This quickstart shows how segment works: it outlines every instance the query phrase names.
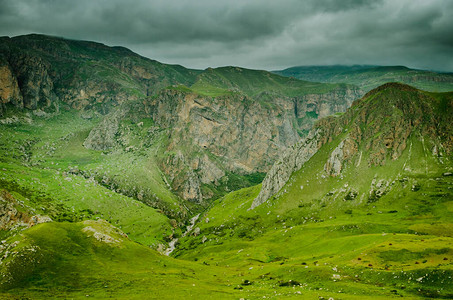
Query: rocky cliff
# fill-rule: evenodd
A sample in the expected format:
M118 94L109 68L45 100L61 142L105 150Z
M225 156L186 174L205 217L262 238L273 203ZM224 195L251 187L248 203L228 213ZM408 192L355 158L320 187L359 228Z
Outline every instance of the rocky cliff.
M298 141L305 130L319 117L329 113L344 110L357 94L353 91L335 90L326 94L308 94L296 99L284 96L263 93L254 98L240 93L234 93L212 97L176 88L164 89L156 95L142 102L140 107L133 112L152 119L156 127L168 131L168 142L165 146L165 152L160 161L160 167L174 190L184 199L199 202L206 198L211 198L221 191L225 192L242 186L233 186L232 174L244 175L267 172L280 153ZM121 135L118 129L118 123L130 117L122 107L106 117L90 134L84 144L88 148L100 150L113 149Z
M1 110L5 111L5 104L9 103L20 108L24 107L31 110L40 109L52 111L58 110L60 105L69 108L95 110L105 114L112 107L131 99L138 99L163 87L178 83L191 83L198 72L178 66L165 65L142 57L125 48L117 47L109 47L99 43L70 40L59 38L33 34L11 38L1 37L0 56L0 98L3 105Z
M322 146L335 140L338 144L333 149L325 162L324 171L326 176L341 176L342 170L354 160L358 166L363 160L369 167L383 165L390 160L397 160L408 146L408 140L410 136L416 136L436 157L451 156L453 149L453 113L453 97L449 93L440 98L406 85L394 83L388 83L369 92L361 99L355 102L352 106L344 115L337 117L327 117L318 122L307 138L290 148L271 168L263 182L261 192L252 204L252 209L263 203L276 194L288 181L292 173L301 168Z
M275 163L267 174L262 184L262 186L259 196L252 202L251 210L260 205L274 195L286 184L293 172L294 172L301 168L305 162L307 162L316 152L320 146L319 140L320 138L320 134L319 130L312 130L304 139L293 146L287 149Z
M353 101L363 96L362 92L356 88L349 88L339 87L326 93L318 94L310 94L304 95L295 99L295 111L301 131L307 132L313 127L314 120L318 120L333 114L344 112L351 106Z

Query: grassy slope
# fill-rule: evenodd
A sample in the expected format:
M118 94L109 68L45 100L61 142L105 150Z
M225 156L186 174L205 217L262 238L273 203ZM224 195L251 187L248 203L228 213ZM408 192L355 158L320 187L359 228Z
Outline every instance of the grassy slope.
M351 297L355 293L368 296L368 290L373 289L376 296L389 297L395 293L407 296L452 296L451 284L453 251L452 193L445 194L445 186L453 186L452 179L435 176L426 178L410 175L404 187L398 187L374 204L341 201L328 204L317 200L320 194L327 194L326 182L307 184L319 175L309 172L298 172L293 187L272 205L259 207L257 211L245 212L260 189L252 188L240 191L224 199L221 204L207 213L208 223L200 223L201 235L209 239L203 245L200 238L183 242L178 256L185 259L212 260L220 264L239 265L246 269L254 268L248 276L258 281L261 276L274 278L271 282L275 285L282 281L295 280L307 286L302 289L327 289L326 295L331 296L334 290L341 289ZM416 192L410 191L415 179L422 188ZM305 183L304 193L299 192L301 182ZM337 185L356 181L347 179ZM339 280L333 278L334 274L341 276Z
M4 298L19 297L43 298L59 296L81 298L90 295L97 297L142 298L151 294L161 298L201 297L229 298L275 296L297 296L301 293L308 298L326 297L360 299L368 297L386 299L400 294L408 297L431 296L452 297L452 218L452 177L443 177L441 172L451 169L451 161L447 160L444 165L432 159L419 137L412 136L412 144L401 159L381 168L368 169L364 165L346 170L343 179L321 178L323 164L336 143L326 145L308 164L306 168L296 173L279 197L253 211L246 211L259 191L259 186L237 191L216 202L200 223L201 235L183 240L176 255L184 261L164 257L130 241L124 241L125 248L116 248L97 243L81 233L81 223L55 223L36 226L11 239L26 239L21 245L38 245L46 256L55 258L37 267L38 272L25 274L27 284L4 293ZM126 188L133 180L154 181L156 192L170 204L175 200L167 192L151 155L127 153L120 150L107 155L81 147L81 143L97 120L84 120L69 111L48 121L35 118L33 125L1 125L0 187L8 189L17 198L37 210L45 210L57 220L75 220L98 217L105 218L129 234L132 240L148 245L162 241L172 231L168 219L142 203L113 192L81 176L62 173L77 165L80 170L97 170L101 173L124 174L122 185ZM223 87L229 92L236 89L255 96L253 76L246 76L246 82L227 68L209 79L214 84L192 86L208 93L211 86ZM353 186L365 195L376 173L381 178L396 178L391 192L371 204L361 197L353 201L345 200L344 185ZM269 91L289 95L300 88L300 82L262 73L256 80L261 81L263 75L269 78ZM404 173L403 163L407 161L412 171ZM133 177L132 166L136 166L141 176ZM31 268L19 266L18 274ZM284 84L295 81L295 86L291 88ZM143 164L148 164L152 168L140 169ZM235 84L230 83L230 76L235 76ZM214 89L213 95L225 93ZM240 284L249 279L253 284ZM315 83L313 91L319 90Z
M269 284L278 285L292 280L303 284L301 290L323 290L322 296L349 298L370 296L375 297L453 297L453 217L453 177L441 175L453 169L451 158L438 159L433 157L425 140L414 134L407 148L398 160L388 162L385 167L367 167L366 151L359 166L355 160L343 173L342 177L324 177L323 165L340 140L325 145L301 170L295 173L276 198L270 200L253 211L246 211L260 190L259 186L235 192L220 200L203 218L199 225L201 232L200 236L183 239L175 256L183 259L211 261L221 265L231 265L249 269L245 274L257 285ZM390 191L376 201L369 198L370 185L374 178L385 179L392 183ZM357 198L350 200L346 194L353 189L358 192ZM335 295L340 290L345 294Z
M146 298L173 299L187 298L192 299L224 299L277 297L294 298L302 296L309 299L316 299L330 296L353 299L375 298L386 299L380 295L369 297L361 295L345 297L344 290L350 285L339 283L338 290L309 289L307 285L291 287L278 287L274 279L267 274L268 266L260 268L259 263L250 264L256 268L245 268L234 266L216 266L215 261L193 262L173 259L159 254L153 250L130 241L120 232L103 220L74 223L47 223L38 225L26 230L22 234L7 240L9 255L0 268L5 275L1 281L0 297L6 299L17 299L30 298L37 299L60 298L84 299L89 298L141 299ZM305 267L283 266L279 264L274 275L280 277L287 273L298 276ZM317 276L324 273L316 271ZM255 279L260 274L264 275Z
M97 120L83 120L75 111L69 111L46 120L35 117L32 124L3 125L1 134L0 187L16 194L20 197L30 198L29 206L40 210L42 205L52 210L50 214L56 219L73 218L105 218L129 234L131 238L142 243L155 246L172 232L168 218L154 209L138 201L110 190L103 186L102 181L105 174L108 178L121 175L117 183L118 189L128 190L131 186L148 188L174 211L180 211L179 201L166 187L154 159L153 147L149 148L150 153L119 152L105 154L84 148L82 143ZM70 173L74 169L84 171L86 176Z
M219 271L215 268L193 263L175 260L159 254L153 250L130 241L104 221L86 221L82 223L46 223L35 226L25 231L21 235L9 240L8 243L20 242L9 250L13 254L3 261L2 270L6 277L2 282L2 288L9 288L7 292L0 292L0 297L12 299L30 297L35 299L56 298L103 298L114 297L118 299L142 299L146 297L169 299L179 298L183 296L219 296L231 294L234 290L227 288L227 280L221 277ZM86 231L87 226L93 229L101 235L107 235L115 240L113 243L102 242L94 237L92 231Z
M420 89L435 92L445 92L453 90L453 74L438 73L429 71L409 69L410 68L396 66L392 67L368 66L315 66L311 67L296 67L290 68L280 71L275 71L276 75L291 76L303 80L334 83L335 82L342 82L356 85L362 87L366 92L387 82L399 82L409 84Z

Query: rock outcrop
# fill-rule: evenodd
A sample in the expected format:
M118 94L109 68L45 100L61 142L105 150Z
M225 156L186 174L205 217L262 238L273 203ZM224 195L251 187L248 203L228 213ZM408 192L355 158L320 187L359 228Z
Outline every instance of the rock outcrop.
M21 227L30 227L40 223L44 223L53 221L47 216L37 215L32 213L30 209L21 203L16 200L9 192L4 190L0 192L0 230L6 230L10 231L16 228Z
M177 149L182 145L186 147L194 147L201 152L208 151L219 159L229 161L223 165L226 170L234 172L245 173L266 171L281 150L295 143L299 138L295 123L294 104L290 99L276 98L272 108L266 108L249 97L239 94L212 98L189 93L183 93L171 90L166 90L159 94L151 103L152 119L161 127L171 129L171 141L168 147L168 152ZM198 155L189 163L208 172L209 168L208 157L203 157L204 163L200 162ZM222 173L216 170L217 175Z
M332 176L337 176L340 174L342 167L342 163L344 152L343 154L344 140L340 142L340 143L334 150L326 163L324 168L326 172L327 173Z
M254 200L250 209L253 209L266 201L273 196L286 184L293 172L299 170L317 151L321 145L319 141L320 139L320 130L312 130L308 136L289 149L280 157L267 174L262 184L261 190L257 198Z
M353 101L360 98L363 94L360 90L346 87L347 86L340 86L333 90L322 94L309 94L298 97L295 100L295 106L296 113L299 123L299 130L307 132L313 127L314 120L318 120L334 114L344 112L351 106Z
M0 66L0 101L2 104L11 103L18 107L23 107L23 99L19 89L18 83L16 78L13 74L8 63L4 61L4 64Z
M118 109L113 112L105 117L95 129L90 131L89 135L84 142L83 145L87 148L95 150L105 150L110 149L118 144L118 141L116 137L119 129L119 123L125 116L128 111Z

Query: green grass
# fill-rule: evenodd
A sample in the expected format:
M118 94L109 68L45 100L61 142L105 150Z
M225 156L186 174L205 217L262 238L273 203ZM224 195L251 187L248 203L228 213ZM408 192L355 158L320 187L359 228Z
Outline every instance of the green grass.
M201 234L181 241L176 257L188 260L204 261L220 265L239 266L248 272L254 281L287 282L291 280L302 283L307 289L342 290L342 298L365 297L378 298L399 295L406 297L452 297L451 282L453 251L451 233L451 193L447 196L435 197L440 183L453 186L452 180L439 174L437 169L432 175L411 177L408 173L408 181L398 182L392 191L373 203L345 200L339 194L337 199L328 198L328 202L320 196L335 188L335 180L319 181L311 170L316 169L316 165L308 165L303 172L296 173L294 184L284 187L288 190L271 204L264 204L253 211L246 211L259 191L259 186L235 192L218 201L199 223ZM415 179L422 187L415 193L410 189ZM373 168L370 173L388 170L388 166ZM357 180L348 180L346 176L338 186L347 182L351 185ZM305 183L301 194L299 182ZM314 156L313 163L320 157ZM367 291L373 291L372 297Z
M9 274L2 281L2 288L9 288L8 292L3 292L3 297L29 297L42 299L47 297L96 298L113 297L123 299L139 299L150 296L167 299L184 296L201 296L230 294L235 291L226 288L226 280L220 277L220 271L198 264L182 262L163 256L148 248L130 241L104 221L86 221L82 223L49 223L38 225L25 231L23 235L9 242L19 241L18 245L10 249L14 254L4 261L2 267L3 274ZM107 235L115 241L111 243L106 243L94 237L93 233L103 238ZM213 291L212 284L221 288Z
M75 111L69 111L47 120L35 118L32 124L25 124L4 126L1 135L0 188L5 189L24 199L30 207L40 210L42 206L55 220L93 218L98 217L106 219L128 233L133 240L155 247L166 239L173 231L168 217L157 210L137 200L139 200L168 211L174 211L176 216L181 212L179 201L166 187L155 161L154 148L149 147L149 153L141 154L119 151L105 154L101 151L85 149L82 144L91 128L96 124L98 120L83 120ZM142 127L152 126L149 122Z
M410 291L415 285L410 278L418 279L420 275L410 271L393 275L379 273L368 268L353 269L349 267L340 267L333 264L316 264L311 261L298 262L282 257L269 255L263 256L265 261L255 260L256 255L248 256L251 249L245 249L237 255L245 262L245 266L217 266L215 260L207 260L192 262L165 257L150 249L130 241L117 230L103 220L77 223L47 223L38 225L24 231L22 235L6 240L11 253L1 266L2 273L7 275L1 280L2 288L0 296L11 299L29 297L36 299L53 298L92 298L141 299L145 297L154 297L166 299L185 298L207 299L211 298L224 299L276 297L294 298L302 296L309 299L326 298L332 297L346 299L386 299L396 294L392 290L372 284L384 278L390 282L395 275L404 281L405 289L398 289L397 294L414 298ZM444 274L430 271L424 278ZM355 277L356 271L361 277ZM101 240L112 241L108 243Z

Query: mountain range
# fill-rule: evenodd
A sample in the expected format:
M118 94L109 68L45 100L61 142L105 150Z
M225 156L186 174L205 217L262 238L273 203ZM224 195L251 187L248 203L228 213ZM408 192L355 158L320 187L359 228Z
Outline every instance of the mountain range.
M361 66L298 67L272 72L230 66L197 70L150 60L121 47L109 47L102 44L33 34L0 40L0 214L1 296L7 298L138 298L240 298L287 297L360 299L417 298L452 298L453 211L453 75L403 67Z
M366 92L388 82L398 82L408 84L423 90L438 92L447 92L452 90L453 86L453 74L451 73L413 69L403 66L384 66L362 65L344 66L346 65L337 65L333 66L303 66L293 67L278 71L272 71L277 74L309 81L322 82L349 83L357 86Z

